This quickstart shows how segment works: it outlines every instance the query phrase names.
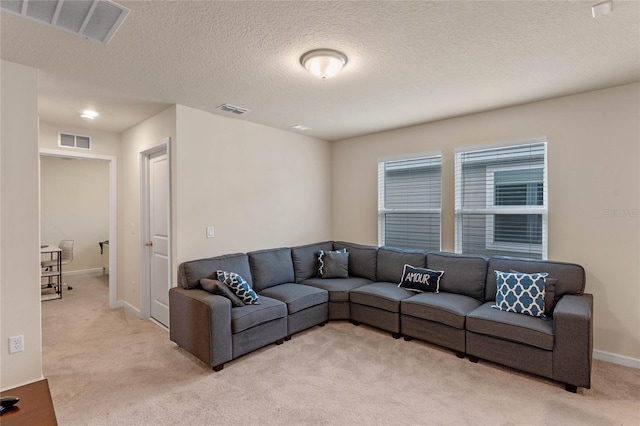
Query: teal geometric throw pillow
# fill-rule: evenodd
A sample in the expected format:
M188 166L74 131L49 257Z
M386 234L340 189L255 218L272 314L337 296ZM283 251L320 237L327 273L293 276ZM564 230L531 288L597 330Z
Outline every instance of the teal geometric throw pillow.
M244 304L260 304L260 298L244 279L239 275L233 272L221 271L217 271L216 274L219 280L225 284L242 300Z
M525 314L536 317L543 317L545 312L545 281L547 273L530 274L518 273L510 273L498 271L494 271L496 276L497 289L496 298L496 304L491 306L504 311Z

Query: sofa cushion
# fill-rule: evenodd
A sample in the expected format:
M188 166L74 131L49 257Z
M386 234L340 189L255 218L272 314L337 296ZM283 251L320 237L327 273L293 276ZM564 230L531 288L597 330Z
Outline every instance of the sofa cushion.
M420 268L425 267L425 259L426 251L417 249L403 249L385 246L378 249L378 256L376 274L377 281L384 282L400 283L405 263Z
M438 294L432 293L423 293L417 294L401 302L401 314L410 316L440 323L459 329L464 329L466 316L468 314L481 305L481 302L468 296L451 293L446 293L442 292Z
M300 284L289 283L271 287L264 290L259 294L281 301L287 305L288 314L292 314L313 306L328 302L328 292L325 290Z
M291 252L294 268L295 282L298 283L310 278L316 277L318 272L318 251L329 251L333 249L333 243L329 241L329 242L318 243L295 247L291 248Z
M261 250L248 253L252 276L253 276L253 288L258 292L270 287L285 283L292 283L295 281L293 264L290 248L277 248L275 249Z
M246 305L242 307L231 309L231 330L233 334L239 333L248 329L267 322L287 317L287 308L286 304L278 300L262 296L260 305Z
M533 274L511 273L499 271L495 271L497 283L496 303L492 307L503 311L519 313L537 317L544 315L545 308L544 303L545 292L544 292L546 273L538 274Z
M350 299L351 303L356 303L362 305L373 307L396 313L400 313L400 302L416 294L415 293L398 287L396 283L384 282L375 282L371 284L356 288L350 292Z
M248 256L243 253L238 253L190 261L182 263L179 267L178 280L180 286L187 289L197 288L201 278L208 278L218 270L222 270L234 272L242 276L251 287L253 284Z
M442 271L435 271L424 268L416 268L410 265L405 265L404 268L400 283L398 287L404 288L411 291L420 292L433 292L438 293L440 280L444 272Z
M445 271L440 283L440 291L465 295L484 302L485 283L487 267L487 260L485 257L473 255L463 255L451 253L437 252L427 254L427 267L434 270Z
M496 279L494 271L507 271L511 269L530 274L537 273L548 273L548 276L557 280L555 288L555 301L559 300L564 294L572 294L579 295L584 293L585 283L585 272L583 267L579 265L570 263L513 258L509 257L496 256L489 259L486 277L485 300L488 301L495 300L496 292Z
M349 302L349 295L350 291L359 287L372 283L372 281L368 279L359 277L350 277L348 278L327 279L317 278L313 278L303 281L302 284L311 286L327 290L329 293L329 302Z
M527 315L523 315L511 312L507 312L491 308L493 302L487 302L482 305L467 315L466 324L466 329L472 332L485 335L525 344L547 350L553 350L554 344L553 320L544 320L540 318Z
M330 278L348 278L348 266L349 252L329 251L327 252L323 252L323 258L321 272L321 278L325 279Z
M225 284L242 300L244 304L260 304L260 298L244 279L242 276L233 272L223 271L217 271L216 274L218 280Z
M374 246L361 245L357 244L339 241L340 242L334 242L333 246L334 250L345 249L349 252L349 276L354 277L360 277L368 279L372 281L376 281L376 271L378 247Z
M201 286L207 291L214 294L224 297L230 300L233 307L238 307L246 305L235 293L232 289L225 284L218 280L214 279L203 278L200 281Z

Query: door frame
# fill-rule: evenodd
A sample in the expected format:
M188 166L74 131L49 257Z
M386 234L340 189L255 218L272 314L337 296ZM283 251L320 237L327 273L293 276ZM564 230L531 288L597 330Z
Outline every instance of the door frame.
M39 148L39 157L44 156L62 158L73 158L103 161L108 162L109 168L109 306L111 309L123 306L122 302L117 301L117 200L117 158L113 156L88 153L78 152L72 152L63 150Z
M169 171L168 175L169 181L167 182L169 191L168 204L168 255L169 259L168 278L169 288L172 284L173 265L172 258L172 192L171 188L172 184L171 150L171 137L166 137L153 146L145 148L139 152L140 188L140 239L139 243L140 263L140 310L141 318L151 318L151 305L150 260L148 254L148 249L145 244L148 240L150 236L149 217L150 210L149 201L149 164L150 156L158 152L166 151Z

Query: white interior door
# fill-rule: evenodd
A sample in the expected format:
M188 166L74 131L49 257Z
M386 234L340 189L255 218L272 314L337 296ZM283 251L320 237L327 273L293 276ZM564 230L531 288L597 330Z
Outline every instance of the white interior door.
M149 238L147 243L149 258L148 264L150 268L148 276L150 280L150 314L155 320L168 327L169 321L169 309L168 294L170 287L170 279L169 275L170 265L169 259L170 201L170 180L168 155L166 148L149 156L148 178L149 234Z

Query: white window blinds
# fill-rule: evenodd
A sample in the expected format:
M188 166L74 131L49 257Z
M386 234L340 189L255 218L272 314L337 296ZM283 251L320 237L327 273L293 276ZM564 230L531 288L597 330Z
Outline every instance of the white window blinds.
M488 256L501 255L542 259L547 258L547 206L546 141L528 144L481 150L463 150L456 152L455 176L456 182L456 235L455 250L459 253L483 254Z
M379 245L434 250L440 250L441 186L441 155L432 155L427 157L388 161L382 161L378 163L378 239Z

